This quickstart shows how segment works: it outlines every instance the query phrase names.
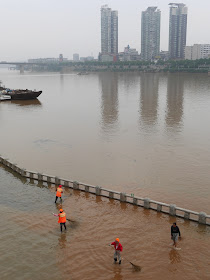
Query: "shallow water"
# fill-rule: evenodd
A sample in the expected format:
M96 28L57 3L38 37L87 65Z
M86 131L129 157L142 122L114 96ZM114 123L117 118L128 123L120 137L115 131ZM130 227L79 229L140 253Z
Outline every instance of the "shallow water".
M1 225L0 232L0 256L1 280L14 279L75 279L116 279L178 279L207 280L210 276L209 262L210 258L209 242L210 238L210 228L193 223L177 219L183 238L179 243L180 251L173 250L170 245L170 227L174 219L169 216L104 198L96 197L92 195L66 189L64 193L64 201L61 207L67 212L67 217L77 222L73 223L67 222L67 232L60 234L57 218L52 215L61 205L54 206L55 187L24 181L0 167L0 187L4 194L0 199L0 210L2 214L0 218ZM113 265L113 249L107 246L118 236L123 246L123 256L130 261L142 267L142 272L136 272L124 258L121 265Z

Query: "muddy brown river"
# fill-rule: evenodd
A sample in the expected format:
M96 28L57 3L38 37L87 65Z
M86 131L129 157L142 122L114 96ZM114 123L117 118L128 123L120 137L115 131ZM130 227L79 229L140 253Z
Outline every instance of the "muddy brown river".
M0 102L0 155L27 169L101 186L176 205L200 212L204 211L210 214L210 77L204 74L148 74L126 73L96 73L85 76L78 76L74 74L64 75L53 73L26 73L22 76L17 72L0 70L0 79L8 88L23 88L44 90L38 101L14 101ZM67 223L67 232L60 234L57 218L51 214L58 211L61 204L55 205L55 186L43 185L33 181L24 180L0 165L0 208L1 212L0 245L0 262L1 280L18 279L73 279L113 279L117 280L142 279L185 279L210 280L210 228L169 216L93 195L65 189L62 207L70 218L75 219L74 223ZM124 248L122 265L113 264L113 250L107 245L118 236ZM176 219L183 237L179 244L180 251L170 248L170 226ZM141 273L134 271L128 260L142 267Z

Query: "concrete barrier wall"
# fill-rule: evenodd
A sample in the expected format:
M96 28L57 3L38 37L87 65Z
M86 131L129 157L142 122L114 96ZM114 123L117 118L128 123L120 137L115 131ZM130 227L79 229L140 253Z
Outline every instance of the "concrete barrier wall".
M9 160L4 158L0 156L0 163L16 173L25 178L29 178L31 180L36 180L39 182L44 182L56 185L62 185L65 187L71 188L75 190L79 190L93 194L97 196L101 196L120 201L123 203L127 203L132 204L136 206L143 207L146 209L150 209L173 216L179 217L188 220L194 221L200 224L206 225L210 226L210 215L208 215L204 212L197 212L190 210L178 207L174 204L168 204L152 200L148 198L137 197L133 195L129 195L125 193L107 189L99 186L95 186L84 183L49 175L27 170L19 167L15 164L11 163Z

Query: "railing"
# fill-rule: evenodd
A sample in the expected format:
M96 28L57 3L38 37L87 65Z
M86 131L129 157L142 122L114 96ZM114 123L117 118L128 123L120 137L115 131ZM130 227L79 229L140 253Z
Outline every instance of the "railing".
M45 182L50 183L56 185L62 185L65 187L71 188L75 190L79 190L93 194L97 196L102 196L111 199L117 200L121 202L133 204L133 205L143 207L146 209L151 209L161 213L169 214L171 216L176 216L184 219L193 221L206 225L210 226L210 216L203 212L197 212L182 208L178 207L174 204L168 204L152 200L148 198L137 197L133 195L129 195L125 193L107 189L97 186L90 185L85 183L79 182L57 177L31 171L19 167L15 164L11 163L8 159L4 159L4 158L0 156L0 164L4 165L13 171L19 174L23 177L28 178L31 180L36 180L39 182Z

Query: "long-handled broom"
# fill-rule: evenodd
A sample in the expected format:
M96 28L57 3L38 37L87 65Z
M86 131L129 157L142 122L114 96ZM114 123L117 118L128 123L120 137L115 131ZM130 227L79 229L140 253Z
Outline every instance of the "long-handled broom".
M122 258L124 259L132 265L135 271L141 271L141 266L139 266L135 264L134 264L124 257Z
M66 218L66 220L68 220L70 222L75 222L77 221L73 220Z
M131 264L135 271L141 271L141 266L135 264L129 261L127 258L123 257L123 259L124 259ZM114 249L113 246L112 248ZM111 246L110 244L109 246Z

